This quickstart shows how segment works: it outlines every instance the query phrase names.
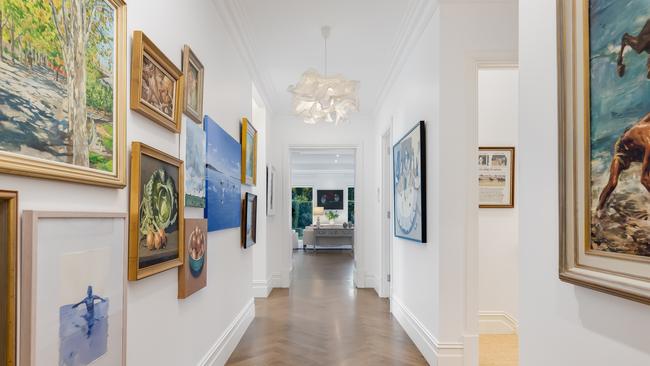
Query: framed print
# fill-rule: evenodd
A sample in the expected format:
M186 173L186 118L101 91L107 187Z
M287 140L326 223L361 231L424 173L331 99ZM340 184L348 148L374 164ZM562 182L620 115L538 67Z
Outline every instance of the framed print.
M647 37L650 31L650 9L646 0L620 0L613 6L611 1L595 0L564 0L558 2L559 16L559 112L560 256L559 277L564 281L648 304L650 299L650 224L647 219L647 208L650 203L650 167L648 139L650 135L650 102L648 84L649 72L647 48Z
M138 142L133 142L131 154L131 169L130 202L129 259L128 280L138 280L163 271L183 265L183 258L184 228L183 224L184 210L184 163L178 159L153 148Z
M243 210L242 208L243 213L242 234L242 245L244 248L248 248L252 246L256 243L257 215L257 196L251 193L247 192L244 199Z
M338 210L344 210L344 194L343 190L317 190L317 206L325 209Z
M242 184L251 185L256 185L257 179L257 132L255 129L246 118L242 118L241 135L241 161L242 165L241 176L241 180Z
M127 215L121 213L24 211L23 216L22 240L21 317L21 365L102 365L109 366L126 364L126 281L125 277L127 228Z
M418 242L425 243L427 239L426 220L426 145L425 122L421 121L393 146L393 173L394 195L394 235L401 238Z
M3 24L11 25L11 30L0 34L0 62L0 88L3 94L3 111L0 115L0 172L118 188L126 186L126 102L126 6L123 0L102 0L81 2L78 6L62 6L65 2L45 2L38 0L22 0L11 6L13 10L3 12ZM23 19L38 19L38 28L34 23ZM73 27L77 22L88 25L84 27ZM85 14L95 14L89 20L84 19Z
M197 123L202 125L203 119L203 97L204 75L204 67L188 45L185 45L183 49L183 73L185 77L184 109L184 113Z
M515 166L515 147L479 147L478 162L479 208L514 208Z
M180 133L182 111L183 107L184 79L182 72L158 48L142 31L134 31L133 36L132 51L130 103L131 108L171 131L175 133Z
M239 228L241 224L241 146L236 140L209 117L205 116L204 123L206 132L207 146L206 169L206 207L204 211L204 217L208 219L208 232L234 228Z
M267 216L274 216L276 213L276 192L275 194L276 186L276 179L277 173L276 169L272 164L268 164L267 167Z
M184 264L178 269L178 299L184 299L203 288L207 285L207 219L185 219L185 223L184 227L185 233L185 245Z
M206 194L205 188L206 184L206 136L202 124L191 123L187 123L185 127L186 131L185 156L185 207L192 207L205 208Z
M17 342L17 326L18 322L17 311L17 287L18 269L17 265L18 249L18 235L17 231L18 221L18 208L17 204L18 194L14 191L0 191L0 363L10 366L17 366L17 356L16 352Z

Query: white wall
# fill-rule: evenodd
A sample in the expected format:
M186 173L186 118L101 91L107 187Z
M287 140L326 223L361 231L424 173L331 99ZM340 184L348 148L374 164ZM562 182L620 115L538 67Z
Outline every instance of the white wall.
M554 1L533 0L520 3L520 106L519 159L520 261L519 265L520 275L520 363L527 366L543 366L547 365L566 366L580 365L607 366L611 365L644 366L650 364L650 348L647 335L650 328L650 312L647 306L562 282L558 278L558 199L557 110L556 7Z
M516 330L518 298L518 203L515 200L515 207L510 209L495 209L485 208L479 209L479 235L479 329L481 333L509 333ZM498 147L514 146L517 151L518 122L518 72L516 68L485 68L478 71L478 136L479 146ZM518 169L515 169L515 189L518 183Z
M339 214L339 217L335 219L335 223L343 223L348 221L348 187L354 187L355 176L353 172L332 172L323 171L319 172L300 173L292 172L292 187L313 187L313 207L317 207L317 194L318 190L343 190L343 210L324 210L327 211L333 211ZM321 219L321 223L327 223L328 220L324 215ZM316 217L314 217L312 222L316 223Z
M208 242L208 286L185 300L177 300L177 271L173 269L136 282L129 282L127 288L127 364L132 365L197 365L235 319L252 302L252 251L240 249L240 229L209 233ZM128 47L127 64L131 61L131 35L134 30L142 30L180 69L181 63L181 50L184 44L190 45L205 67L204 113L208 114L233 136L239 138L239 118L251 115L251 80L225 30L212 2L200 0L177 1L169 0L139 0L128 2ZM0 188L20 191L19 210L105 211L128 212L129 187L121 190L4 175L0 176ZM184 137L172 133L141 115L130 110L127 105L127 138L129 150L131 141L140 141L175 156L179 156L179 143ZM214 364L224 362L232 350L227 345ZM202 217L202 209L186 209L186 217ZM264 192L263 179L254 191ZM257 154L264 160L264 148ZM183 123L193 123L184 117Z

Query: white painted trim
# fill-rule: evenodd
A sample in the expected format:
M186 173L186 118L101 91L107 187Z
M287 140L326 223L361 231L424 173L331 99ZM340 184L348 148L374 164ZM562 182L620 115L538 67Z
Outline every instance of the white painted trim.
M375 289L376 285L375 276L371 274L366 273L364 279L364 288L370 288Z
M518 323L516 319L506 312L498 311L479 311L479 330L480 334L510 334L517 333Z
M391 299L391 310L396 319L404 329L430 365L445 366L459 366L463 365L464 351L464 347L463 343L444 342L439 342L435 337L399 299L393 296Z
M272 284L272 279L270 278L266 280L253 280L252 282L253 296L256 298L267 298L272 290L273 289Z
M291 284L292 273L293 269L292 268L281 272L275 272L271 274L271 278L269 281L269 285L270 289L277 288L289 288Z
M355 267L353 269L353 282L355 287L358 288L365 288L365 275L363 270L359 268Z
M226 363L247 329L255 317L255 310L254 301L252 298L240 312L199 362L197 366L211 366L224 365Z

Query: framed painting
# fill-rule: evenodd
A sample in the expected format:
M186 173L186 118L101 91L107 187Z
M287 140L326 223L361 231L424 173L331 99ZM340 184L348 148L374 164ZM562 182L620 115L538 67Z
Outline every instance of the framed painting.
M185 243L184 264L178 269L178 299L184 299L203 288L207 285L207 219L185 219Z
M268 164L267 167L267 197L266 195L267 201L267 216L274 216L276 213L276 179L277 173L276 169L272 164Z
M202 124L191 123L187 123L185 127L186 131L185 150L185 206L190 207L205 208L206 194L205 188L206 174L206 136Z
M241 163L242 167L241 172L241 180L242 184L251 185L256 185L257 181L257 131L246 118L242 118L241 131Z
M650 305L650 223L647 219L647 208L650 203L650 146L647 142L650 137L650 90L648 86L650 75L647 50L650 31L650 9L646 0L620 0L613 6L611 1L595 0L563 0L558 2L559 60L559 113L560 255L559 277L564 281L637 301Z
M344 210L344 194L343 190L317 190L317 206L325 209L338 210Z
M175 133L180 133L183 104L184 84L184 77L182 73L166 55L141 31L134 31L133 36L132 51L130 103L131 108L171 131Z
M246 192L243 205L243 222L241 227L242 239L242 248L248 248L252 246L256 243L257 217L257 195L247 192Z
M183 51L183 73L185 77L184 109L184 113L197 123L202 125L203 119L203 101L204 79L204 67L197 57L188 45L185 45Z
M204 217L208 219L208 232L240 227L241 223L241 146L236 140L209 117L205 116L204 122L206 134L207 145L206 168L206 207L204 211Z
M3 24L11 25L11 32L0 32L0 87L4 110L0 115L0 172L27 176L120 188L126 186L126 117L125 113L126 57L126 6L123 0L98 0L81 2L75 7L69 2L54 1L24 0L12 2L3 12ZM78 23L88 25L84 27L71 26Z
M514 208L515 176L515 147L479 147L478 162L479 208Z
M421 121L414 127L393 146L393 173L394 195L394 235L401 238L418 242L425 243L427 239L426 220L426 145L425 122Z
M126 365L126 281L125 277L127 228L127 215L121 213L24 211L23 216L22 238L21 317L21 333L20 350L21 364L30 366L50 364L69 365Z
M17 342L17 278L18 273L17 269L18 243L17 237L18 215L17 201L19 195L14 191L0 191L0 312L0 362L5 365L12 366L17 366L17 356L16 352Z
M183 264L183 258L184 228L183 224L184 210L184 164L181 160L138 142L133 142L131 156L130 207L129 211L130 219L129 255L128 280L138 280Z

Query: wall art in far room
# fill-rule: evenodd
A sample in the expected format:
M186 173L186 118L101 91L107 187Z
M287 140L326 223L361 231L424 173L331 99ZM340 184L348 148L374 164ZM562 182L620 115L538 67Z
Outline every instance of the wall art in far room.
M276 199L277 181L277 173L276 168L272 164L268 164L267 167L267 216L274 216L277 210L276 206L277 204Z
M178 269L178 298L182 299L187 297L207 286L207 219L185 219L185 245L184 264Z
M514 208L515 166L515 147L480 147L478 157L478 176L479 198L479 207L484 208Z
M244 248L248 248L256 244L257 235L257 195L247 192L243 201L243 218L244 222L242 224L242 245Z
M242 163L241 179L242 183L248 185L256 185L257 181L257 131L248 120L247 118L242 118L241 129L241 165Z
M185 127L186 131L185 158L185 207L193 207L204 208L206 197L205 189L206 181L206 136L202 124L191 123L187 123Z
M343 190L317 190L317 200L316 204L318 207L322 207L329 210L344 210L344 194Z

